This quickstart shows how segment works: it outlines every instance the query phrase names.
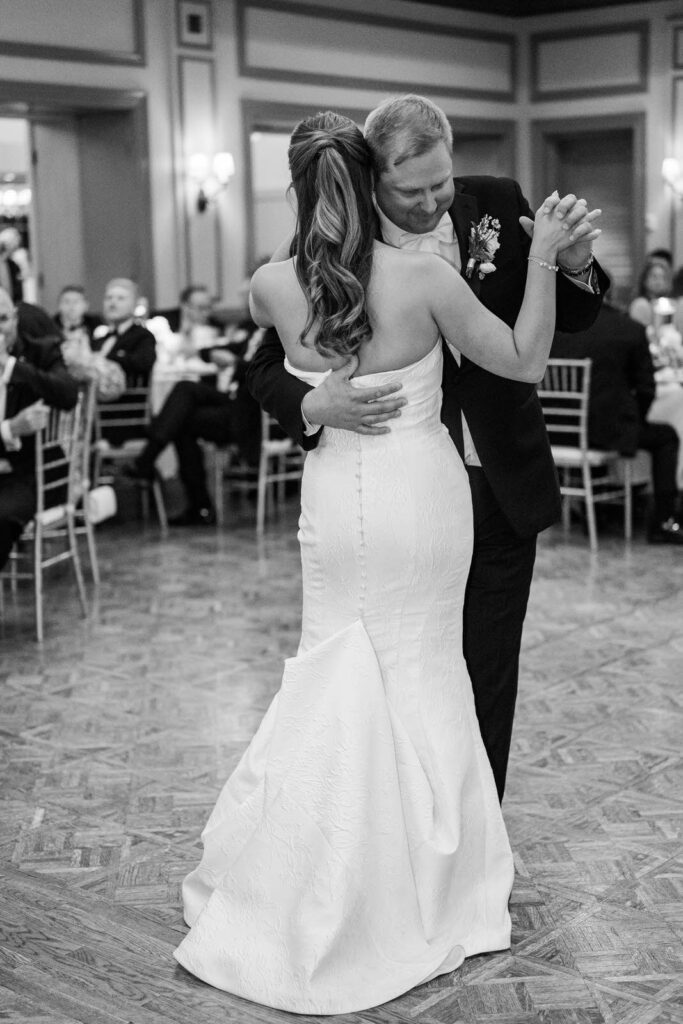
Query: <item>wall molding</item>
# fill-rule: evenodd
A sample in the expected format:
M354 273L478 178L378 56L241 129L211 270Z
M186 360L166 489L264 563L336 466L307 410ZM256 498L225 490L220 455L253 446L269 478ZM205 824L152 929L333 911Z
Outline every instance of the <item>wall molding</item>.
M188 123L188 112L186 108L185 83L184 69L190 64L203 64L208 66L211 98L211 121L215 145L218 124L217 111L217 90L215 61L213 57L199 52L195 54L180 54L177 58L177 72L179 107L180 138L181 142L179 176L182 184L183 200L183 234L185 246L185 260L187 283L195 282L192 237L191 224L192 218L200 218L208 231L212 226L206 222L210 219L213 223L214 281L201 281L213 291L221 292L223 287L222 270L222 241L219 215L214 205L210 204L206 211L200 214L193 210L191 203L186 164L186 130Z
M132 0L133 34L133 49L129 51L56 46L21 42L0 41L0 56L19 57L64 62L104 63L111 64L144 66L146 62L144 16L144 0Z
M641 111L600 115L572 115L562 118L535 118L530 121L532 166L535 170L535 179L532 183L532 192L540 194L543 189L547 175L547 146L555 137L563 138L613 130L631 130L633 140L633 175L632 180L633 198L632 240L635 266L644 252L646 137L646 113Z
M518 39L514 33L474 30L448 25L345 10L320 8L310 3L294 3L283 6L279 0L236 0L236 15L238 58L238 73L242 77L320 85L329 85L355 89L381 89L385 91L415 91L442 96L493 100L514 101L517 93L517 59ZM499 43L508 48L511 87L506 90L442 85L412 80L391 79L381 76L350 76L250 65L247 56L246 16L250 9L297 15L321 21L332 21L419 33L423 35L448 36L457 39Z
M622 94L647 91L650 59L649 46L650 23L646 21L594 26L584 28L553 31L532 34L530 38L531 50L530 77L530 98L532 102L561 99L569 99ZM634 82L621 85L604 85L594 84L584 87L579 86L570 88L547 88L539 84L541 49L544 43L576 39L579 45L588 38L633 33L638 38L638 78Z
M683 123L683 74L674 75L672 82L671 133L672 150L666 155L672 155L677 157L683 167L683 128L679 126ZM674 265L679 266L683 260L683 200L669 192L670 196L670 248L674 255Z
M673 42L672 65L673 69L683 69L683 25L676 25L673 30Z

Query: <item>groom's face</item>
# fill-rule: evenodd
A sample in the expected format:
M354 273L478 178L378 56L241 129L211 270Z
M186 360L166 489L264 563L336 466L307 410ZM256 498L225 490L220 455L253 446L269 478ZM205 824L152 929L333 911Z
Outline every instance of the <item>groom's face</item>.
M375 196L380 209L396 225L406 231L421 234L432 231L453 202L454 191L451 155L445 143L441 142L422 155L407 159L397 165L392 164L375 180Z

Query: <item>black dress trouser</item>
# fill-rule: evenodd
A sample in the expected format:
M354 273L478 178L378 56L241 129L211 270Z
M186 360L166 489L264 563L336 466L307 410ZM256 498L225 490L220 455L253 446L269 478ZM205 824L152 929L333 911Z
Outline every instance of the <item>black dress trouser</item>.
M674 428L668 424L644 422L640 426L638 441L638 447L648 451L652 459L653 512L653 525L658 526L676 514L677 485L676 480L679 445L679 437Z
M483 741L493 772L500 800L504 792L518 683L519 655L523 626L533 573L537 537L519 538L502 512L481 468L467 466L473 500L474 534L473 556L465 594L464 615L464 653L473 688L475 704Z
M261 415L260 408L252 397L243 389L234 397L202 382L181 381L175 385L160 411L153 419L149 429L151 451L147 453L154 458L168 443L173 443L177 452L180 477L185 489L189 507L195 509L210 507L211 502L207 486L203 454L197 440L202 439L220 444L236 443L249 463L256 466L259 460Z

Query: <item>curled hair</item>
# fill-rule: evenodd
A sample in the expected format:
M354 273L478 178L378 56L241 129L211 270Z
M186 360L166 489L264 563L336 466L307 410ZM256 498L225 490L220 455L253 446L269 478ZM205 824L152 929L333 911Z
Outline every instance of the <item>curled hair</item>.
M372 201L370 155L360 129L350 119L329 111L303 120L296 127L291 137L288 155L293 187L297 202L297 226L293 246L297 276L308 299L308 317L300 337L303 344L311 329L315 332L313 345L322 355L352 354L373 335L367 308L367 289L371 274L373 246L376 235L376 215Z
M387 99L370 112L365 123L364 134L371 153L375 174L382 174L392 165L396 166L411 158L423 155L442 141L451 153L453 146L452 129L443 110L427 98L412 93L405 96Z

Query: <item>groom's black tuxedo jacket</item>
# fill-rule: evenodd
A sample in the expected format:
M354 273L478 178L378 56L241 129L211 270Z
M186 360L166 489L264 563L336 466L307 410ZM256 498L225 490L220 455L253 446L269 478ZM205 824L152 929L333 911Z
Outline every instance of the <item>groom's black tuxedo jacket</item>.
M460 368L444 344L442 419L454 437L459 433L460 414L464 412L484 473L505 515L518 536L531 536L550 525L559 517L560 504L556 473L535 385L500 378L462 357ZM517 183L511 179L478 176L454 178L456 192L450 212L458 242L462 267L467 265L470 226L487 214L500 221L499 248L495 257L496 271L480 281L476 273L468 282L483 304L509 325L513 327L523 299L530 240L518 222L521 215L534 217ZM307 448L315 447L318 436L304 437L300 405L309 388L286 371L283 365L283 349L275 331L268 331L249 368L247 382L252 394L298 443ZM557 328L568 333L583 330L593 323L610 280L596 264L594 295L574 284L561 273L557 274ZM458 339L450 339L456 349Z

